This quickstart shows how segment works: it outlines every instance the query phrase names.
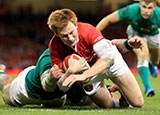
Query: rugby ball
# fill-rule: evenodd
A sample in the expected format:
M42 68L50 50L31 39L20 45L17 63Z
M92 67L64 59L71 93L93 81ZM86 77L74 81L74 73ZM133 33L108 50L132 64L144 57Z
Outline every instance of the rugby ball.
M80 60L81 57L79 55L75 54L70 54L72 55L67 55L69 56L65 57L63 63L64 71L67 71L68 67L69 68L71 60L73 59L78 60Z
M79 60L80 60L81 57L79 55L75 54L70 54L72 55L68 55L68 56L64 58L63 65L64 71L66 72L70 65L72 59ZM83 83L81 84L88 83L90 80L90 78L88 78L80 83ZM82 70L84 71L79 72L77 73L81 74L86 70ZM89 66L89 65L88 64L88 66Z

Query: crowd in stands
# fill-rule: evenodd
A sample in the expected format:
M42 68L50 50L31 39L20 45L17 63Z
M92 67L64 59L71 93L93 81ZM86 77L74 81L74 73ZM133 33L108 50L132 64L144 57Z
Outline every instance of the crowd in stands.
M30 20L25 20L21 21L17 19L13 21L12 16L10 16L10 19L6 21L7 17L0 21L0 63L2 63L6 65L8 69L22 69L30 65L31 65L35 64L37 60L40 55L48 46L49 40L50 40L52 36L51 32L48 28L45 20L39 19L39 17L35 17L34 19Z

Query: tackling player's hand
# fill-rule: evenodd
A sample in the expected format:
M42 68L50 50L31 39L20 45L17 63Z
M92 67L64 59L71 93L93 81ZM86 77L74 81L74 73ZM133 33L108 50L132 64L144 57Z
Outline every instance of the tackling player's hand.
M58 67L59 66L55 64L51 69L50 72L50 79L52 80L56 80L56 81L64 74L63 71L64 70L62 70Z
M80 82L85 80L86 78L82 76L84 75L77 75L73 74L71 75L65 79L62 85L63 86L71 87L75 82L79 81Z
M139 37L135 37L128 40L128 45L133 48L137 49L138 48L142 49L143 45L144 47L144 42L143 44L144 40L141 40L143 39Z

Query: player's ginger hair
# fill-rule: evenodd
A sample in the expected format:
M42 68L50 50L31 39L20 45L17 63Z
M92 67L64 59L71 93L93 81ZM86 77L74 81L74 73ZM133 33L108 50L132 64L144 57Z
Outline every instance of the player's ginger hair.
M74 24L76 25L77 21L77 17L75 13L69 9L60 9L62 10L57 10L52 12L49 17L48 20L47 25L48 23L49 28L55 33L58 34L58 28L65 28L63 27L67 26L68 22L70 22L70 21Z

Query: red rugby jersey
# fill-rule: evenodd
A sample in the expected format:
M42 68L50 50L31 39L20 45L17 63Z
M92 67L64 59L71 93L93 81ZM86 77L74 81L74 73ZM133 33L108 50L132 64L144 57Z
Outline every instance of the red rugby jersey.
M69 47L64 44L63 43L60 38L54 35L52 39L51 38L50 43L49 45L51 61L52 65L57 64L62 70L63 68L62 63L64 58L68 55L74 53L75 53L85 58L90 65L94 64L97 59L97 55L95 53L93 49L94 44L95 44L100 41L100 40L105 39L102 35L101 32L91 25L86 23L82 23L78 22L77 24L78 28L78 43L76 45L74 51L73 49Z

